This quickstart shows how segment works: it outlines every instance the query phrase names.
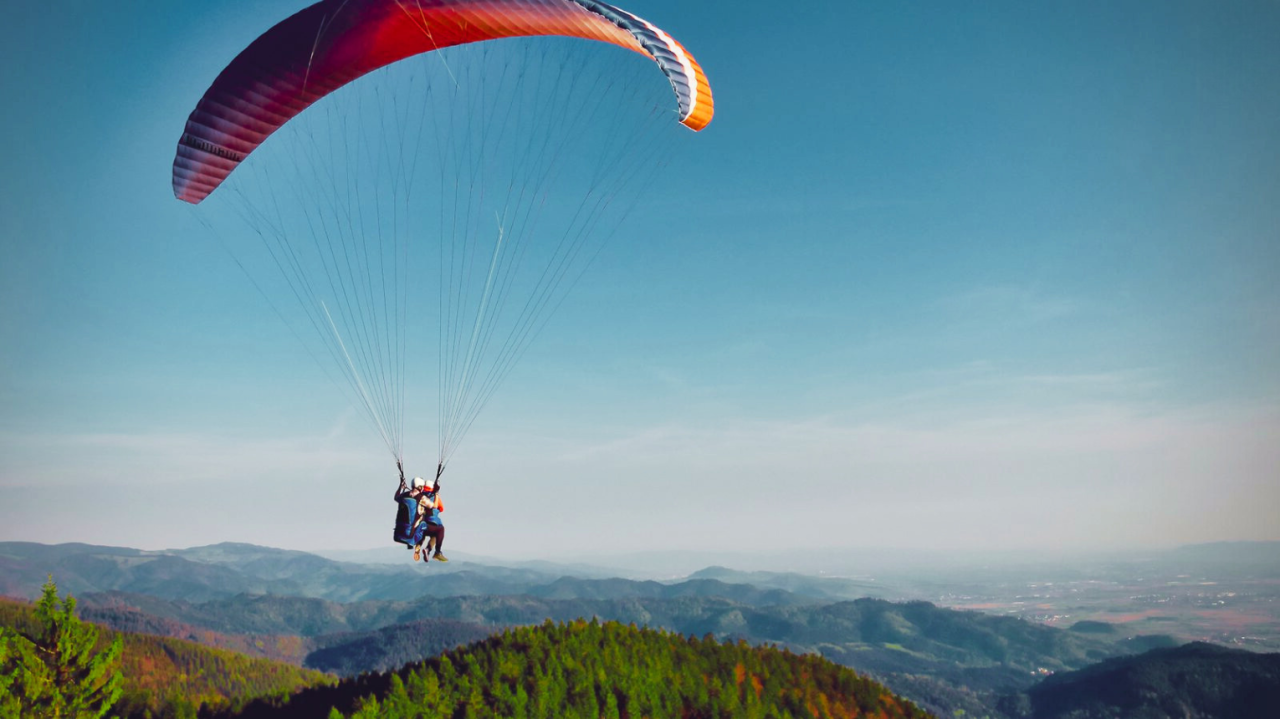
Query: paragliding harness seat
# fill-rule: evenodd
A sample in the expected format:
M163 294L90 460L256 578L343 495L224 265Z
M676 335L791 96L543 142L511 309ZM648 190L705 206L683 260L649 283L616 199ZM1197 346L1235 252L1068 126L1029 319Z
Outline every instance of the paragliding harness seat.
M410 547L414 546L413 539L414 522L417 511L417 499L409 493L402 463L397 461L400 477L400 484L395 496L397 504L397 510L395 522L393 529L393 541L406 545Z
M394 541L411 547L414 546L413 537L414 521L417 510L417 499L411 495L405 494L397 498L397 509L393 537Z

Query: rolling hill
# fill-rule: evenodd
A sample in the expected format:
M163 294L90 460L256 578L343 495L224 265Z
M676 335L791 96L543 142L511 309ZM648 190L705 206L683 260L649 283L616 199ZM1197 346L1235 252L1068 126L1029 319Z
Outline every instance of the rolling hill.
M259 702L234 715L241 719L348 716L361 719L412 717L503 717L538 718L675 716L692 717L803 717L862 716L914 718L928 715L874 682L813 655L802 656L771 648L687 637L614 623L578 622L518 628L391 674L366 675L329 687L300 693L285 705L271 701Z
M819 603L870 596L888 596L883 587L867 582L776 573L740 573L718 567L700 571L681 581L661 582L599 577L600 568L527 562L517 567L466 561L426 565L412 563L403 552L400 564L338 562L308 553L231 542L194 548L153 551L79 544L46 545L26 542L0 542L0 595L32 599L38 595L47 575L53 573L63 588L76 594L118 592L202 603L247 594L267 594L324 599L337 602L414 600L425 596L524 595L554 599L672 598L682 596L719 596L754 605Z
M62 588L75 594L116 591L194 602L207 601L248 593L320 598L342 602L369 600L406 600L420 597L477 594L518 594L533 586L549 583L560 577L529 570L469 563L467 568L436 564L428 568L407 561L402 565L344 563L301 552L230 543L187 549L152 551L81 544L44 545L26 542L0 542L0 595L31 599L37 596L47 575L53 573Z
M1010 715L1032 719L1107 719L1113 717L1132 717L1136 719L1273 719L1280 711L1280 653L1260 654L1197 642L1173 648L1155 649L1139 655L1113 658L1078 671L1056 674L1004 705Z
M511 627L595 617L691 635L775 645L797 653L812 653L876 677L895 691L937 712L959 709L992 712L1000 695L1027 691L1046 672L1079 669L1103 659L1176 643L1166 636L1130 638L1086 624L1087 631L1068 631L1015 619L937 607L925 602L894 603L872 598L831 604L753 607L717 597L636 598L615 600L547 599L525 596L427 597L414 602L377 602L339 603L294 597L246 596L203 603L176 602L117 594L82 596L82 615L95 621L111 621L103 609L108 599L119 617L121 603L137 601L145 612L157 612L196 630L270 637L301 634L302 664L348 676L428 658L445 648Z
M124 694L112 714L127 717L193 716L196 710L235 709L252 700L269 697L279 700L301 689L334 684L333 676L283 663L249 657L176 639L102 629L99 637L100 645L105 646L118 634L123 642L120 670L124 677ZM0 625L24 633L32 633L36 625L33 607L25 602L0 599Z

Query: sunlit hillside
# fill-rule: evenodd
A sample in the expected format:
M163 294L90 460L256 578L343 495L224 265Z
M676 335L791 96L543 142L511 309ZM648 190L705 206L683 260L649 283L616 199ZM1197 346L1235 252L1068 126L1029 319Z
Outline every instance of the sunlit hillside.
M926 717L924 712L877 683L814 655L798 655L777 649L682 636L619 624L578 621L562 624L551 623L516 629L391 674L374 674L301 693L282 706L259 704L248 708L239 718L341 716L363 719L409 717L509 717L557 719L608 717L616 719L647 717L813 717Z

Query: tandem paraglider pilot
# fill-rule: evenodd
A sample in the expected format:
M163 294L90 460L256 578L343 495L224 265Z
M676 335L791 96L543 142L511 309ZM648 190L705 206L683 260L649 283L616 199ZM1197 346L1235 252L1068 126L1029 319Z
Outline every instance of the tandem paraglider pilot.
M429 482L420 477L414 477L410 486L402 476L394 497L398 506L393 536L394 541L406 545L406 549L413 549L415 560L428 561L432 559L445 562L449 560L441 553L445 530L440 514L445 509L439 495L439 479Z

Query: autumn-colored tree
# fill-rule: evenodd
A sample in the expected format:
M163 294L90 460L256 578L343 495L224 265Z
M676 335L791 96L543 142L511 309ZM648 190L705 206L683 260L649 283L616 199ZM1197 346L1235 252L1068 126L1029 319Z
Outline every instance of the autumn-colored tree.
M97 650L99 632L96 626L81 621L75 614L75 599L68 594L64 600L59 600L56 586L50 577L35 608L36 630L29 634L5 628L0 635L0 719L98 719L106 714L121 696L121 676L116 668L123 646L118 636L105 649Z

